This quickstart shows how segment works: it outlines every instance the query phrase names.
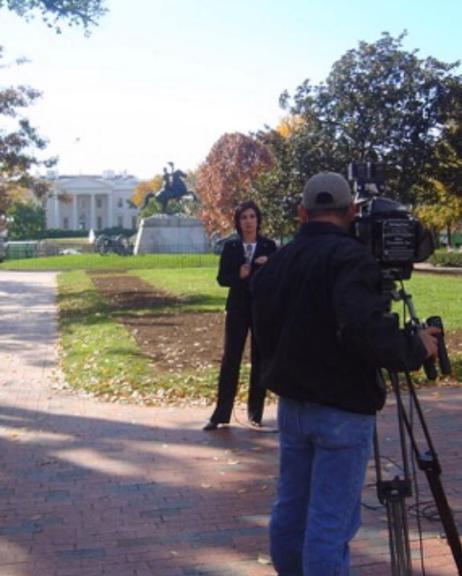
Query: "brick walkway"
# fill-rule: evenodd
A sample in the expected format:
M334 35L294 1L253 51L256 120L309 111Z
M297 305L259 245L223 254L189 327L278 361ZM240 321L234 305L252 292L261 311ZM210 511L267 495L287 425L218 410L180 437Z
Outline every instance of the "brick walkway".
M0 576L275 576L268 560L266 525L275 482L277 434L250 430L238 424L216 433L201 432L200 427L210 413L208 408L153 408L103 403L62 390L55 369L56 335L53 273L0 273ZM419 394L443 466L446 491L461 531L462 527L461 406L462 391L457 389L431 390ZM364 494L363 527L353 545L353 576L389 575L386 515L375 498L374 473L372 466ZM423 520L427 576L450 576L457 574L449 549L441 536L441 524ZM391 406L380 415L380 432L383 454L392 458L396 444L395 419ZM429 500L425 478L419 473L422 501ZM274 405L268 409L267 423L274 425ZM413 548L418 548L411 514ZM238 409L236 417L244 422L244 414ZM393 469L392 460L384 460L386 467ZM421 574L417 561L414 574Z

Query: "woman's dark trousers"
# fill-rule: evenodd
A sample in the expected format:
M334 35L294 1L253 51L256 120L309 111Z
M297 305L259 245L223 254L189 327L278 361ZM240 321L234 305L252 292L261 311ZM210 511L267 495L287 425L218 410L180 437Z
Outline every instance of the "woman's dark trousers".
M229 310L226 315L225 328L224 354L222 360L219 378L217 406L210 420L215 423L229 423L238 386L240 366L247 336L251 328L251 321L250 314L245 314L235 310ZM251 368L247 410L249 420L260 422L262 418L266 390L258 385L259 377L259 361L255 343L252 336L251 341Z

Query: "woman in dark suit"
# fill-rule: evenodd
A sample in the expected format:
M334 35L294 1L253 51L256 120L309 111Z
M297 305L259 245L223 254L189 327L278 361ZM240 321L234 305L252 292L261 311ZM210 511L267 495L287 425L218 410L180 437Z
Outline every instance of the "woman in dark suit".
M268 256L276 250L276 242L260 235L261 213L257 205L252 201L247 201L240 204L235 212L234 221L239 238L227 241L224 245L220 261L217 280L220 285L229 287L226 308L224 350L219 377L217 405L209 421L204 425L204 430L216 430L220 424L229 423L237 390L240 366L246 339L251 327L251 297L249 283L252 274L268 261ZM249 423L254 426L261 426L265 394L265 390L259 386L259 360L253 336L251 342L251 368L247 410Z

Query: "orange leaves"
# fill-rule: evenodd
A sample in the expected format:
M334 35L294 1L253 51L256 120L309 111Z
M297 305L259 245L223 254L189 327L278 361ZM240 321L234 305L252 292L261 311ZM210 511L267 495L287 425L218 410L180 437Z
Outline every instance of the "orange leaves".
M156 192L160 190L162 185L162 175L158 174L148 181L143 181L138 184L134 190L132 195L131 200L135 206L139 207L142 203L146 195L151 192Z
M198 169L196 184L196 192L201 202L201 218L208 233L218 232L221 236L232 229L233 214L237 204L246 198L251 183L262 171L270 169L273 163L272 157L267 148L249 136L238 133L224 134L213 146L205 161Z

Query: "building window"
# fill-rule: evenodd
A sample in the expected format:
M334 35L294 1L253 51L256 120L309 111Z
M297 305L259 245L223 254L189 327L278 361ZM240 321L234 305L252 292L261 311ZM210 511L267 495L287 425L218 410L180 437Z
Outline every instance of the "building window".
M102 217L98 216L97 219L97 230L101 230L103 226L102 223Z
M68 217L64 217L63 220L63 228L67 230L69 229L69 221Z
M124 204L123 202L123 198L119 198L118 201L117 206L118 204L118 208L123 208Z
M124 221L123 216L118 216L117 220L118 224L118 227L123 228Z
M96 199L96 207L98 208L102 208L102 198L98 197Z
M137 229L137 218L136 216L132 216L132 229Z

